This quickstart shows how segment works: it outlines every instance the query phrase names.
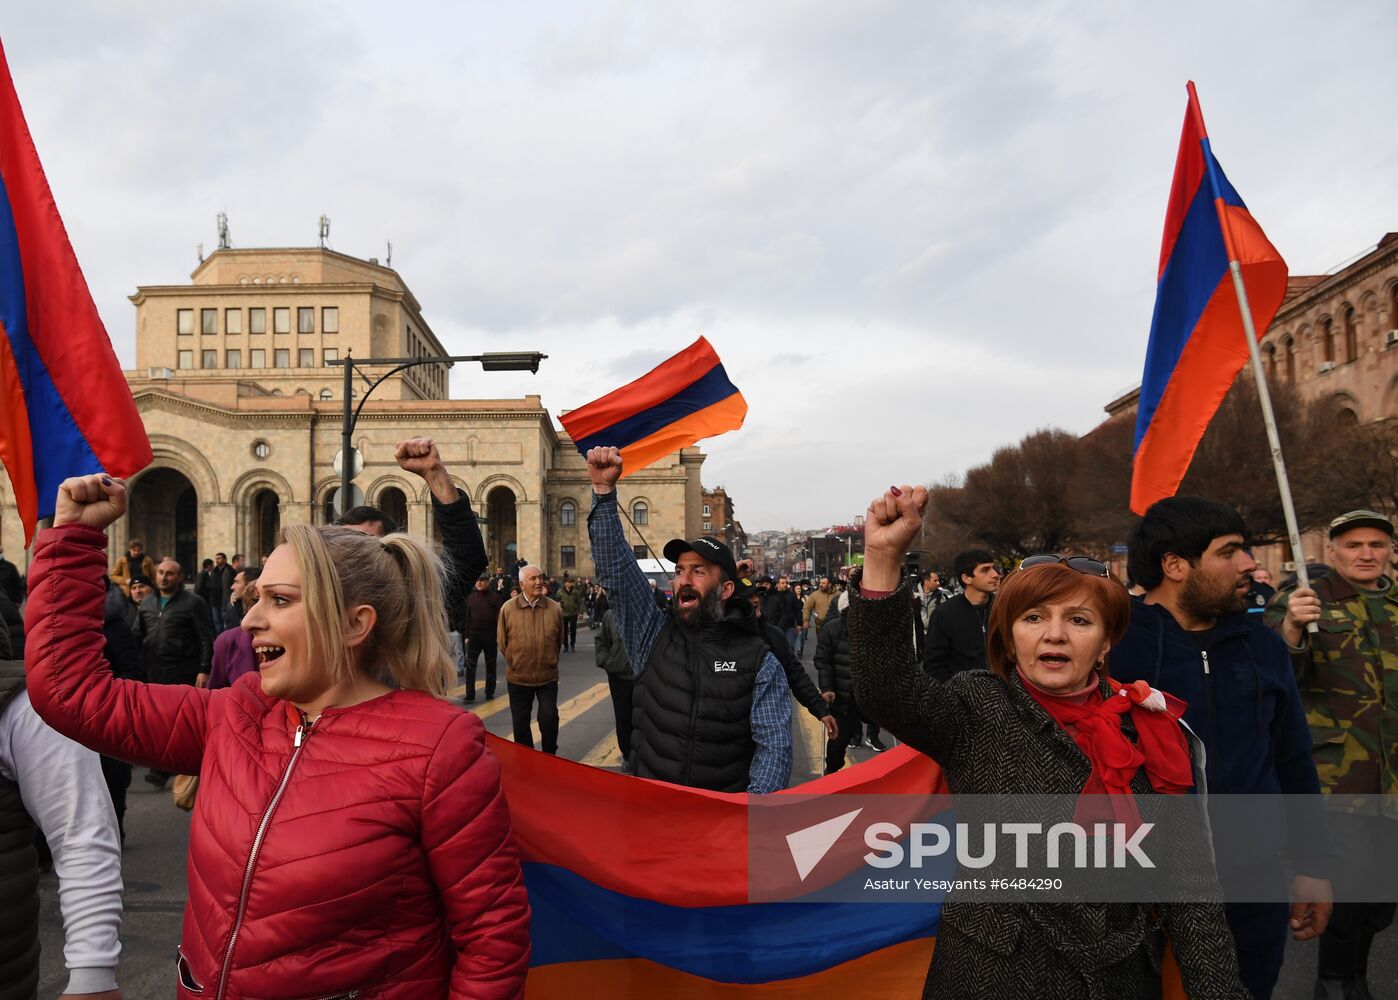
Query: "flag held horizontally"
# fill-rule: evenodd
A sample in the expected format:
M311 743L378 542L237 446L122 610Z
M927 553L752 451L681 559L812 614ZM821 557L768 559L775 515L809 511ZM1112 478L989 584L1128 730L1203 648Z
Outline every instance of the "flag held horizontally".
M1255 330L1265 331L1284 298L1288 269L1213 156L1194 89L1191 83L1162 241L1156 300L1142 381L1136 425L1130 507L1140 515L1156 500L1175 495L1206 428L1248 358L1250 353L1229 260L1239 262Z
M727 375L720 358L706 339L700 336L693 344L636 380L559 418L582 455L594 447L616 447L621 450L624 466L623 478L699 440L741 428L747 412L746 401Z
M34 146L3 53L0 48L0 458L8 473L29 544L38 519L52 515L59 484L67 477L103 470L118 476L132 476L153 459L149 440L68 238Z

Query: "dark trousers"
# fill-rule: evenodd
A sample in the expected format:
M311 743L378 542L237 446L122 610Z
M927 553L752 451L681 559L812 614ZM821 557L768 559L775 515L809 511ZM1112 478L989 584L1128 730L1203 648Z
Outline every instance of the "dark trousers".
M614 710L616 735L618 747L623 759L629 759L631 754L631 740L633 721L633 699L634 679L625 677L608 675L609 687Z
M844 767L848 748L860 732L860 723L857 715L849 715L835 714L838 732L835 738L828 740L826 748L825 774L833 774Z
M578 615L568 615L563 617L563 626L562 649L569 650L576 650Z
M556 754L559 725L558 700L558 681L538 686L530 686L507 682L507 686L513 727L514 742L534 749L531 727L534 701L538 700L538 721L541 733L542 751L549 754Z
M1225 917L1234 939L1242 982L1257 1000L1268 1000L1271 996L1283 964L1286 944L1289 934L1289 905L1281 902L1240 902L1225 904ZM1285 874L1279 868L1277 875L1285 886Z
M475 690L477 664L482 653L485 657L485 693L487 698L493 697L497 680L497 646L495 638L491 637L468 638L465 654L465 666L467 697L474 697Z
M1369 953L1374 937L1392 924L1398 907L1394 901L1398 888L1398 865L1393 856L1398 840L1398 820L1336 812L1327 815L1332 838L1340 857L1349 860L1341 865L1333 886L1337 901L1327 929L1321 937L1317 972L1319 979L1348 980L1366 976ZM1386 902L1361 902L1353 900L1385 894L1389 894ZM1361 885L1353 883L1361 871L1364 881Z
M100 762L103 777L111 797L119 829L120 836L124 841L124 814L126 810L127 791L130 785L132 776L132 764L101 755Z

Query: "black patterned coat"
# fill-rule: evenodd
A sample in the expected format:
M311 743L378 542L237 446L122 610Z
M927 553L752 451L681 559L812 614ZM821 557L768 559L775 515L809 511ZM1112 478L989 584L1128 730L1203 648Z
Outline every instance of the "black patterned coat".
M1121 1000L1159 996L1163 932L1168 934L1190 998L1249 998L1240 981L1235 950L1221 902L1180 904L947 902L942 910L935 953L924 989L924 998L1029 998ZM881 601L862 598L854 581L846 617L856 698L867 716L942 766L953 794L1080 794L1091 770L1089 762L1073 740L1024 690L1017 678L1007 681L985 671L965 671L944 684L928 677L914 661L911 606L905 586ZM1199 899L1221 899L1203 826L1194 842L1171 842L1175 865L1199 873ZM1143 768L1131 782L1136 795L1154 794Z

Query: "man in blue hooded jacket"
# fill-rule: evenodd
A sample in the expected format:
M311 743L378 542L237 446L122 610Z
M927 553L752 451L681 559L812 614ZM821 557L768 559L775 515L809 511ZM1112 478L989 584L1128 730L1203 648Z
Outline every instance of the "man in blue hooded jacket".
M1215 853L1244 984L1259 998L1270 997L1282 966L1288 925L1297 941L1317 937L1324 930L1332 908L1327 863L1328 841L1307 722L1284 641L1246 613L1245 599L1256 564L1245 548L1246 527L1239 513L1220 503L1195 497L1173 497L1156 502L1133 528L1129 544L1128 573L1146 592L1134 603L1127 637L1111 651L1110 668L1115 679L1126 683L1140 679L1187 702L1185 721L1205 745L1208 794L1266 796L1254 800L1210 801ZM1287 862L1294 872L1287 906Z

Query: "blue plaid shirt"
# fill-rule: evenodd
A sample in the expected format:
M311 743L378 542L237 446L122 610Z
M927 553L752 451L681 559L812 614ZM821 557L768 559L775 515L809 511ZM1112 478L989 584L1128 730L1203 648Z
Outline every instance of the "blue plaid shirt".
M594 494L588 524L592 553L598 576L608 595L609 608L613 609L624 648L638 678L643 671L658 633L668 620L667 614L657 607L650 584L640 569L625 536L617 513L616 493ZM790 690L783 669L774 654L767 652L758 670L749 719L756 750L749 772L748 793L767 794L787 787L792 763Z

